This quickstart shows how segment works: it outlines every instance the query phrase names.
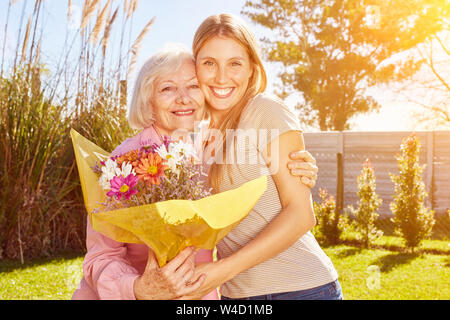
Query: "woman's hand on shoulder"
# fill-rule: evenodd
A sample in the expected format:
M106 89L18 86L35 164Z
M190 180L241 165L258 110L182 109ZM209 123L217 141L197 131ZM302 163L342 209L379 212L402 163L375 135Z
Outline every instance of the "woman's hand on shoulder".
M288 161L288 166L291 175L299 177L301 182L305 185L311 189L315 186L318 176L318 169L315 158L308 151L304 150L300 150L289 153L289 156L292 161Z

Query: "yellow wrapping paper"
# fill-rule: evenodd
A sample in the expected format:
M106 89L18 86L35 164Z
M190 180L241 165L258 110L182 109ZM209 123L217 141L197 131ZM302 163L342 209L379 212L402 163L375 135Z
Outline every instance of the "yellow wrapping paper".
M102 204L107 198L106 193L98 183L98 177L91 169L96 163L107 159L111 155L79 134L71 128L71 136L75 153L85 205L93 229L118 242L145 244L154 250L160 266L164 265L186 247L193 246L204 249L213 249L217 243L245 218L267 188L267 177L263 176L247 183L238 188L203 198L199 200L171 200L150 204L109 211L102 211ZM93 209L99 209L103 212L94 213Z

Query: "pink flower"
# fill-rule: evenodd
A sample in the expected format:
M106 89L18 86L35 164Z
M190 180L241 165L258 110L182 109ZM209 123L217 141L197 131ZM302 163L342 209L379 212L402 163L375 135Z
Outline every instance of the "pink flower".
M131 195L135 194L138 192L136 188L139 178L133 174L129 174L125 179L123 176L117 176L113 178L110 182L111 186L111 190L107 194L107 196L111 197L115 196L119 201L123 197L128 200L130 199Z

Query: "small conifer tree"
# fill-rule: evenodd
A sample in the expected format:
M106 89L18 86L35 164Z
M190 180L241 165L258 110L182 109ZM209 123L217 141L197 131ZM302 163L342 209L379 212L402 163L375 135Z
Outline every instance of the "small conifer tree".
M336 204L335 200L333 196L329 195L326 188L320 188L319 191L319 195L322 201L319 203L314 202L314 209L316 217L317 222L315 227L313 228L312 232L319 242L324 245L337 244L339 240L342 230L340 223L339 215L336 214Z
M351 207L349 208L355 217L355 226L358 233L358 239L361 240L363 248L370 248L374 241L384 233L375 226L376 219L378 218L378 209L382 203L382 201L376 193L376 178L374 173L374 169L369 159L367 159L363 165L360 176L357 177L358 187L357 195L359 196L358 208L356 210Z
M390 174L391 178L395 185L395 192L393 202L391 202L390 207L394 215L393 221L395 226L395 233L402 237L407 248L414 252L414 248L418 247L423 239L431 235L432 228L435 222L433 210L426 207L424 203L425 199L428 195L421 177L424 166L420 166L419 162L420 144L419 138L414 134L402 140L401 149L401 155L396 156L398 163L399 171L399 175Z

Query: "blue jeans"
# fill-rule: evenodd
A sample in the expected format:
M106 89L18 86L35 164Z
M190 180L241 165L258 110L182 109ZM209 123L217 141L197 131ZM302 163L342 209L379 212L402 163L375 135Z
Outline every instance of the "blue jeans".
M342 288L338 280L326 284L318 287L309 289L290 292L277 293L243 298L239 298L235 299L222 296L221 299L224 300L343 300Z

